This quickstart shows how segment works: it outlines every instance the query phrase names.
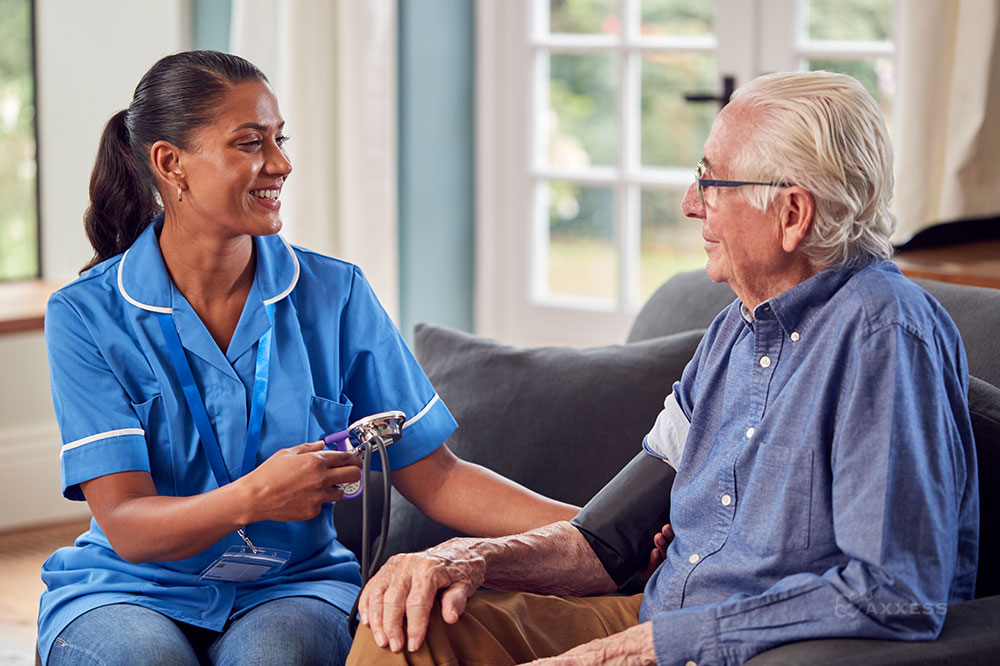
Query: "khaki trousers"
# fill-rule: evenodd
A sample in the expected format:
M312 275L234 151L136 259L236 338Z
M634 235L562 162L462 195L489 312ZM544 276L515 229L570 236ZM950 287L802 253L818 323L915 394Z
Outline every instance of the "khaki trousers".
M508 593L480 590L468 602L466 610L455 625L447 625L441 617L440 602L436 603L431 614L426 640L418 651L394 653L375 644L370 629L360 624L346 666L401 665L509 666L560 654L578 645L623 631L637 624L642 595L594 597L585 598L546 596L524 593Z

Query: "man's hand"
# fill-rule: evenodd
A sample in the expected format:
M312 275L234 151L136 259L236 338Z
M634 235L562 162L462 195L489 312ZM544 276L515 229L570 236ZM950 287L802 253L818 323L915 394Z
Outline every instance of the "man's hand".
M532 661L530 665L541 666L596 666L600 665L619 666L638 666L655 665L656 661L651 622L646 622L611 636L586 643L558 656Z
M376 643L381 647L388 646L394 653L402 650L404 644L403 621L406 617L406 648L411 651L417 650L425 638L430 614L438 590L444 589L441 600L442 616L445 622L453 625L465 609L467 600L482 584L485 574L485 560L473 551L472 546L477 540L464 538L451 540L421 553L395 555L389 559L364 588L359 603L360 621L370 627Z

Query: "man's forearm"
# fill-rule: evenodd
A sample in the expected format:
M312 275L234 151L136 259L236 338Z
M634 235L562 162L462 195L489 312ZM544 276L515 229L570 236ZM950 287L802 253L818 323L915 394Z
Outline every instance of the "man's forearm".
M485 565L485 586L502 590L578 596L610 593L618 588L579 531L568 522L562 521L517 535L482 540L462 539L470 552L483 558Z

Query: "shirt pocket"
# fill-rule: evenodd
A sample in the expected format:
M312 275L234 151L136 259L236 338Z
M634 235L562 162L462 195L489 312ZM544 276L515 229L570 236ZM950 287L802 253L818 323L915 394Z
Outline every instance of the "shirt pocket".
M762 557L808 548L811 512L813 463L813 451L765 443L758 450L752 464L751 473L740 508L744 513L744 534L751 550Z
M163 407L161 394L157 394L146 400L140 403L132 403L132 407L146 433L146 437L147 441L156 441L157 430L162 426L163 420Z
M314 395L310 397L310 407L306 425L306 441L316 441L332 433L344 430L348 427L353 404L345 398L345 403Z

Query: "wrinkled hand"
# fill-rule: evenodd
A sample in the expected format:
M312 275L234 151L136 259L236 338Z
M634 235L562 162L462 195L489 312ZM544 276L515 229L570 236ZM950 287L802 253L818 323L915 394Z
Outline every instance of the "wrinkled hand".
M334 451L324 450L324 443L320 441L307 443L277 451L252 472L240 479L250 490L255 522L262 520L288 521L307 520L318 515L324 504L340 500L344 494L338 485L360 480L361 459L357 455Z
M360 621L370 627L376 642L380 647L388 646L394 652L399 652L404 646L403 622L406 622L406 646L409 651L417 651L425 638L431 611L438 591L444 589L441 599L442 615L445 622L453 625L465 609L467 600L482 584L485 574L485 561L470 549L473 539L453 539L421 553L402 554L391 557L364 588L359 603Z
M558 656L536 660L529 663L535 666L597 666L601 665L620 666L635 666L656 665L656 659L651 622L646 622L611 636L586 643Z
M670 524L665 524L661 529L654 537L654 547L651 552L647 568L639 574L645 578L649 578L660 564L665 560L667 548L674 537L674 533Z

